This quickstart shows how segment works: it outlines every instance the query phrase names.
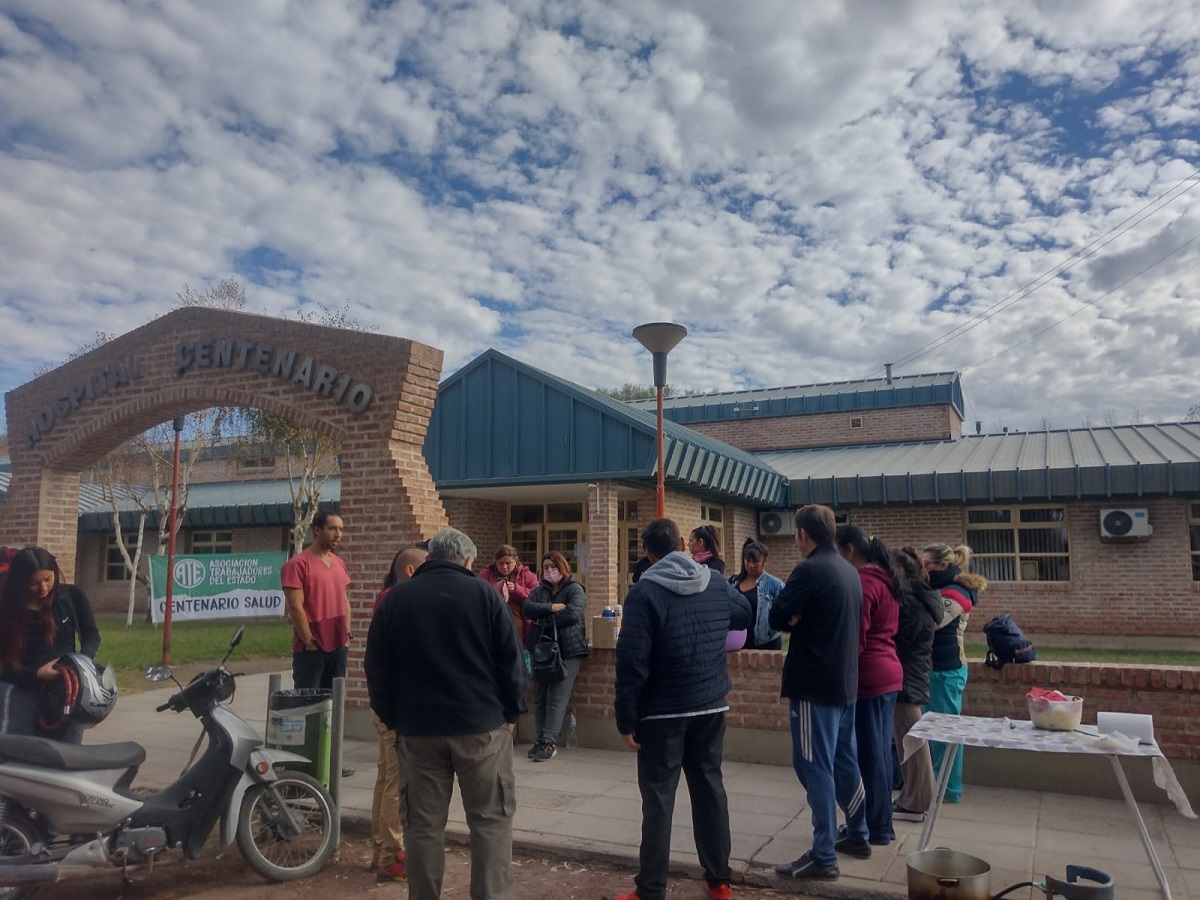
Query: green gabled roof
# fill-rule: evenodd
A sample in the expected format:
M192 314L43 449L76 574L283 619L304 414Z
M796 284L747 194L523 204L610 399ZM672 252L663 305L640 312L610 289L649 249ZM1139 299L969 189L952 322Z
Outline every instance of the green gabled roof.
M656 468L656 423L654 413L644 411L535 368L490 349L441 383L424 448L430 471L439 490L519 484L545 484L616 479L653 482ZM672 489L724 495L754 505L774 505L784 498L784 479L777 471L750 454L668 421L664 429L664 477Z

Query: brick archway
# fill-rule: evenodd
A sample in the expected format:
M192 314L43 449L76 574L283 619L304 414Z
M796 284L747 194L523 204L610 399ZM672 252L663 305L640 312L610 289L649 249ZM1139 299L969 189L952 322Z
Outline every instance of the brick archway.
M74 575L81 473L93 462L152 425L211 406L251 406L282 414L338 440L342 447L341 514L347 526L342 551L356 584L352 592L356 634L363 635L372 597L397 546L430 536L447 521L422 452L441 369L442 351L405 339L219 310L191 308L174 311L6 394L6 411L12 466L11 482L0 519L0 544L41 544L56 554L69 581Z

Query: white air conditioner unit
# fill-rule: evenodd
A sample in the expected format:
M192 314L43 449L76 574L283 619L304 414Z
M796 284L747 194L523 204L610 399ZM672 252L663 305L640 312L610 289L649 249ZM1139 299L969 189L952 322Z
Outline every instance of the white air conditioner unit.
M1149 522L1147 508L1121 508L1119 509L1100 509L1100 537L1107 539L1149 539L1153 530Z
M795 534L795 519L793 510L783 509L763 511L759 513L758 532L761 537L790 536Z

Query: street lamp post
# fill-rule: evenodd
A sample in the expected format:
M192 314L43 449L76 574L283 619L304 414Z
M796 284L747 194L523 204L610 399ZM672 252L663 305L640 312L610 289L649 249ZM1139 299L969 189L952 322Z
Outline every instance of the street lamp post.
M663 407L664 389L667 383L666 371L667 355L687 334L687 329L683 326L671 323L657 322L640 325L633 330L633 335L653 356L653 372L657 403L657 456L656 479L656 518L665 517L664 450L664 424Z
M168 543L162 658L162 665L169 665L172 633L173 591L176 542L180 456L180 439L184 426L184 416L173 419L174 438L171 499L169 508Z

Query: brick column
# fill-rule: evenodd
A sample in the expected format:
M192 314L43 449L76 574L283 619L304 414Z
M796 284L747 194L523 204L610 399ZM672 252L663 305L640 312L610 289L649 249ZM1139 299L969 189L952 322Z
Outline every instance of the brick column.
M617 515L618 495L616 484L610 480L588 488L588 541L589 555L587 612L589 623L591 617L600 614L604 607L620 602L619 591L619 556L621 549Z

